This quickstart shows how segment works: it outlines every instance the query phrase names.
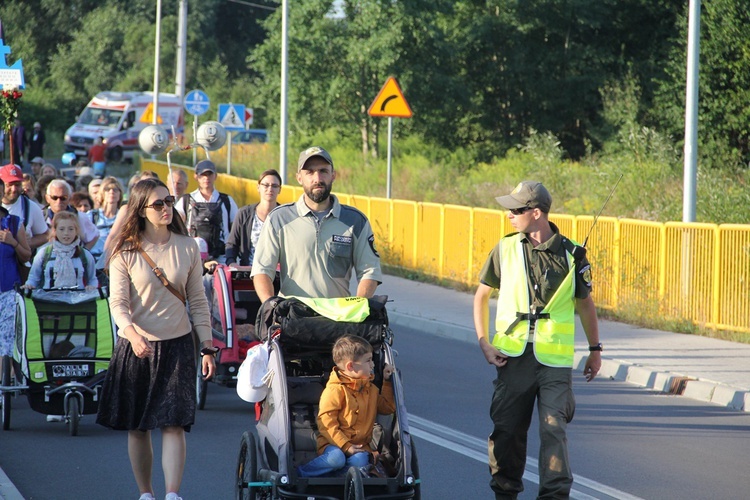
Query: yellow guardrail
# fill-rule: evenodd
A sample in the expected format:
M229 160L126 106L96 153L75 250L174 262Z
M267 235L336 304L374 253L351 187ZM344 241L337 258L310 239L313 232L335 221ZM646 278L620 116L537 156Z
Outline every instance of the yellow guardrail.
M588 256L593 268L595 301L598 307L615 311L627 311L632 316L655 316L674 321L682 321L714 329L750 333L750 225L687 223L673 222L663 223L601 216L587 243ZM474 286L487 254L502 236L512 231L505 211L341 194L337 194L341 202L358 208L370 219L383 262L388 265L417 271L433 277ZM232 195L240 206L258 201L257 181L219 174L217 188ZM582 244L594 223L593 217L551 214L550 218L563 233ZM301 187L284 185L279 196L279 203L295 202L302 193ZM142 168L155 171L165 180L167 171L165 162L142 160ZM190 191L197 187L189 168Z

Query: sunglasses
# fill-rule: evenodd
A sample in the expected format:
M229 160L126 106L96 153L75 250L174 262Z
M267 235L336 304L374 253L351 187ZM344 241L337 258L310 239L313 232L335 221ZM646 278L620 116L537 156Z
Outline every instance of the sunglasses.
M68 196L63 196L49 195L50 199L54 201L56 201L60 200L64 202L68 200Z
M520 215L524 213L529 210L531 210L534 208L530 207L520 207L522 208L515 209L511 209L509 210L511 214L516 215Z
M155 200L151 205L147 205L143 208L152 208L155 210L160 211L164 210L165 206L172 208L175 202L175 197L170 195L166 197L162 200Z

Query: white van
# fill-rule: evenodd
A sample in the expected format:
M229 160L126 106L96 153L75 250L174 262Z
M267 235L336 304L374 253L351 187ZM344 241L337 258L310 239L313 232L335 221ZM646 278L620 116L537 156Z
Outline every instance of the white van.
M132 159L135 153L139 151L138 136L143 128L152 122L141 122L144 113L153 101L153 92L121 92L107 91L98 93L88 104L79 116L77 122L66 131L64 138L65 151L74 153L78 157L86 157L89 149L97 137L103 137L109 160L120 161L124 159ZM161 119L159 123L171 134L173 125L178 134L183 134L184 124L183 103L179 97L173 94L159 93L158 114Z

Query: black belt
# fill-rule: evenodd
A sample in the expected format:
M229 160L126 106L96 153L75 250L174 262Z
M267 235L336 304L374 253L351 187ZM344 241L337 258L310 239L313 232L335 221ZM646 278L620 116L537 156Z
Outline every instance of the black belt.
M535 322L540 319L550 319L550 313L526 313L516 312L516 318L508 327L505 332L506 335L510 333L521 321L526 321Z

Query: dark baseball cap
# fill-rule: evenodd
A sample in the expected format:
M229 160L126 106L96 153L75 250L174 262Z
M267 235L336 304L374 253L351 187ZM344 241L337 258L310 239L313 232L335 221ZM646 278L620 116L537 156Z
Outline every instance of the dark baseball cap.
M208 171L216 173L216 166L212 161L208 160L200 160L195 166L195 174L200 175L205 172Z
M322 158L334 168L332 159L330 155L327 151L320 147L315 146L307 149L301 152L298 161L298 172L304 168L305 164L309 159L313 157L318 156Z
M542 183L534 181L521 181L513 190L509 195L496 197L496 201L502 206L507 209L518 209L526 207L533 208L538 208L543 212L547 213L550 211L552 200L551 196Z

